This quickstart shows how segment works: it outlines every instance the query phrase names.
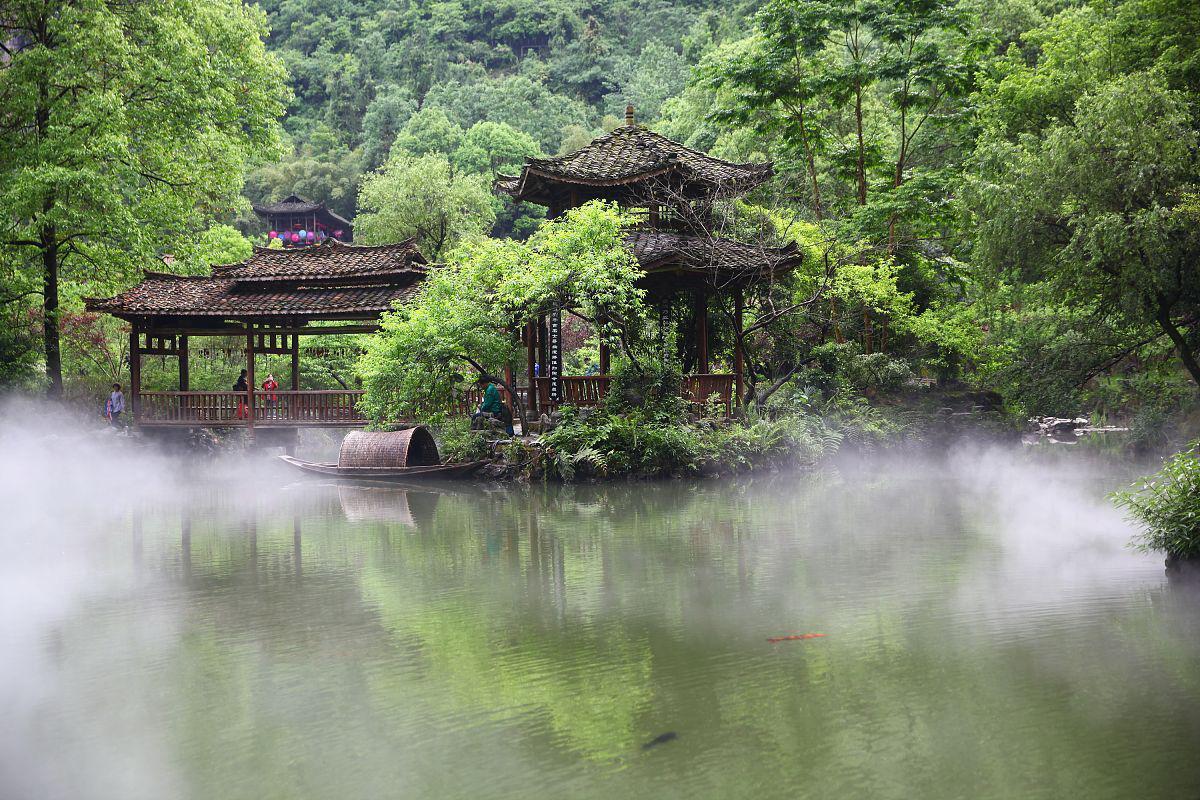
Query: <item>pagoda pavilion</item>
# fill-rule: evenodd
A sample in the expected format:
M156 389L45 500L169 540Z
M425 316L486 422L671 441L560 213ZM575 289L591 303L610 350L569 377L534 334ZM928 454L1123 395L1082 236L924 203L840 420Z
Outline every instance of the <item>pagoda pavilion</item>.
M292 194L281 201L269 204L253 204L253 211L264 219L269 229L268 239L279 239L285 248L304 247L321 243L333 237L346 244L353 241L353 226L351 222L328 209L324 202L312 202Z
M694 150L635 124L632 105L626 109L625 125L597 138L580 150L550 159L528 158L519 175L499 175L493 185L498 193L547 207L551 218L593 199L613 201L624 207L645 209L647 221L629 232L626 242L645 273L639 284L658 308L664 329L672 303L682 296L690 299L693 340L685 365L693 367L682 388L685 398L700 404L716 393L730 414L743 388L743 352L736 342L732 348L730 373L712 373L709 344L709 313L713 302L731 294L736 338L740 342L744 290L775 279L798 266L802 257L796 247L776 248L724 239L712 233L712 203L741 196L766 182L773 174L772 163L731 163ZM609 354L602 344L598 376L566 376L562 374L561 309L527 327L522 337L527 347L529 374L533 377L536 363L544 366L540 376L531 379L538 391L528 393L534 410L553 408L560 404L583 405L600 402L609 383Z
M381 315L414 294L426 274L427 263L412 239L395 244L357 247L331 238L322 244L297 249L257 248L245 262L213 266L209 276L187 276L147 271L139 284L111 298L85 300L88 311L108 313L129 322L130 404L134 424L141 426L230 427L291 429L316 426L361 426L367 423L356 407L361 390L299 390L300 336L357 334L377 331ZM196 337L235 337L244 342L248 391L190 390L188 342ZM148 354L178 358L178 391L141 391L141 359ZM255 381L255 356L259 354L291 355L290 385L264 393Z

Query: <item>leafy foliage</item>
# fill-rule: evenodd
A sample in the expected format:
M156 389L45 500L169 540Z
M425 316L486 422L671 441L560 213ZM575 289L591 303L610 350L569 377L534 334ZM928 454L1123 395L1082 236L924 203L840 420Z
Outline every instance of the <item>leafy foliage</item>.
M514 332L556 304L571 307L597 322L598 334L631 356L638 351L645 318L642 291L633 286L640 273L632 255L622 245L622 231L632 220L612 205L592 202L546 224L525 242L481 238L454 251L446 265L431 272L414 300L385 315L382 332L374 338L358 367L367 393L361 406L376 421L435 415L452 404L464 380L464 370L475 374L498 373L506 366L516 366L521 354Z
M1194 441L1188 448L1169 459L1158 473L1135 483L1130 490L1115 493L1113 497L1117 505L1127 510L1131 518L1141 526L1143 532L1134 541L1138 548L1147 551L1159 551L1178 558L1200 558L1200 441Z
M359 196L360 213L356 219L357 238L367 244L396 242L413 236L427 258L436 262L459 244L481 236L490 229L496 218L488 186L479 175L457 175L447 158L439 153L430 152L419 157L395 153L382 169L367 176L363 183Z
M214 218L239 206L243 173L252 158L271 153L277 143L277 119L287 98L282 67L264 48L265 19L261 11L236 0L159 0L142 3L76 1L60 3L16 2L5 5L6 53L0 76L0 93L5 99L5 122L0 128L0 209L6 222L0 256L41 272L45 353L51 391L61 391L59 280L85 279L98 286L120 284L160 251L169 233L188 235L205 229Z

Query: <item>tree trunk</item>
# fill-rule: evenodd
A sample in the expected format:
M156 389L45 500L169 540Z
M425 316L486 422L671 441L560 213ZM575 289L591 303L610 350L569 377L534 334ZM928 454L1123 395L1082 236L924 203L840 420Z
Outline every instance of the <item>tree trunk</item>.
M865 149L863 125L862 88L861 82L855 81L855 111L857 146L857 161L856 165L857 175L857 199L860 206L867 205L867 185L865 173Z
M1158 301L1158 310L1157 319L1158 323L1174 344L1181 360L1195 383L1200 387L1200 363L1198 363L1194 352L1172 320L1170 314L1170 307L1161 297Z
M53 399L60 399L63 394L63 386L59 326L59 262L57 232L53 225L43 226L40 234L43 266L43 333L46 368L48 383L48 396Z
M811 182L815 217L819 221L823 219L822 205L813 151L807 130L803 108L799 112L798 119L805 155L807 169Z

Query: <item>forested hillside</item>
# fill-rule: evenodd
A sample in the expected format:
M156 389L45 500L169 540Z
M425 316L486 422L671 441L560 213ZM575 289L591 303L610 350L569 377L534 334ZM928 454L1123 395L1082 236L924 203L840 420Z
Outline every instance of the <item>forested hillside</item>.
M519 141L549 155L585 143L595 134L618 124L627 102L636 105L640 121L656 125L664 114L664 105L684 92L693 66L720 42L745 33L745 4L679 0L621 0L601 3L588 0L485 0L481 2L432 2L422 0L314 3L270 0L263 3L271 31L267 44L288 69L293 95L284 124L292 154L280 163L262 166L249 174L247 195L256 201L295 193L326 202L341 214L353 216L361 174L381 166L396 136L408 125L420 127L417 110L442 112L450 126L437 115L440 139L420 147L450 147L477 123L492 122L528 136ZM488 134L491 139L512 133L503 127ZM486 158L478 166L492 168Z

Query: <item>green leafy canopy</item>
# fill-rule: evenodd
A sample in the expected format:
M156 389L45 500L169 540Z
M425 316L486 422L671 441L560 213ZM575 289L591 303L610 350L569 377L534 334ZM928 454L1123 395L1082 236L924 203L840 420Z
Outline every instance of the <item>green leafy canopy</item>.
M452 402L468 371L483 373L517 365L521 352L515 331L559 304L595 321L602 337L631 354L638 352L646 322L644 292L635 285L642 272L623 242L623 231L634 220L614 205L592 202L545 224L525 242L481 238L468 242L452 253L446 264L432 270L416 298L384 316L382 333L374 337L358 366L367 393L361 407L376 421L435 416Z

